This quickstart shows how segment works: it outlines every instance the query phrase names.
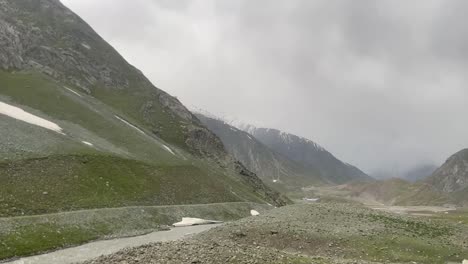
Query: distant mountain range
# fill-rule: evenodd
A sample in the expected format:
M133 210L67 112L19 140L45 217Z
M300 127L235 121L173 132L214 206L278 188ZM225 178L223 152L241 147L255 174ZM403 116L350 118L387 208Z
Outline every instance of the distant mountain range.
M441 167L437 169L429 177L421 176L422 179L412 182L402 179L386 179L368 183L358 184L348 184L343 188L351 192L351 196L372 200L387 204L398 205L442 205L447 204L468 205L468 148L451 156ZM425 175L433 169L430 165L415 171L415 175Z
M321 177L325 182L332 184L340 184L357 180L370 180L373 179L359 169L354 166L344 162L338 159L332 154L318 144L308 139L301 137L275 129L263 128L258 128L251 126L243 128L261 142L273 150L310 169L319 170Z
M377 179L382 179L382 180L394 178L399 178L413 182L424 179L430 176L437 170L438 166L434 164L420 164L418 165L406 170L396 170L392 171L386 170L381 170L375 171L370 175Z
M286 189L303 187L313 185L335 185L357 180L369 180L371 178L355 167L339 160L322 147L313 141L273 129L256 128L252 126L246 126L237 128L222 120L214 117L198 113L196 116L211 130L220 137L228 151L250 169L258 174L267 183L274 186L281 186Z

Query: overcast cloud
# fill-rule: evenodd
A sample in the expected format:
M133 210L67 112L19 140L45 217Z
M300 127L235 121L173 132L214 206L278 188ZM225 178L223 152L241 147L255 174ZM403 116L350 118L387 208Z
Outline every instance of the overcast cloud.
M61 0L80 15L133 64L139 68L160 88L178 97L184 104L197 106L217 115L233 117L259 126L276 128L310 138L328 149L340 158L369 172L376 170L403 170L426 162L440 164L450 155L468 146L468 27L466 23L468 1L460 0L355 0L306 0L300 1L240 0Z

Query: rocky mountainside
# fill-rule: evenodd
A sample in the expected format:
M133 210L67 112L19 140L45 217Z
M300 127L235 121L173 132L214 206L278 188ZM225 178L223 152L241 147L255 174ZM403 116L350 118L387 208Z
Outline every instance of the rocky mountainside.
M29 0L11 1L0 1L0 68L7 71L30 71L39 72L74 88L78 91L92 96L117 109L124 112L146 127L166 141L201 152L212 152L217 149L222 152L216 138L211 135L178 100L163 91L158 89L137 69L132 66L79 17L69 10L57 0ZM207 146L209 150L199 149ZM197 141L209 140L201 143Z
M247 170L226 152L220 139L210 131L175 98L157 88L137 69L131 65L87 24L57 0L0 0L0 123L0 202L0 216L39 214L68 210L124 206L208 203L241 201L268 202L279 206L288 201L264 185L258 177Z
M428 178L425 182L429 184L439 191L450 195L454 199L459 202L462 202L468 204L468 149L465 149L451 156L440 168L435 171L433 175Z
M220 119L209 117L197 113L196 115L199 119L205 125L218 136L219 136L227 150L237 159L243 163L248 168L254 172L266 183L275 188L283 190L299 189L301 187L312 185L320 185L324 183L318 171L301 165L274 151L246 132L238 129L232 126Z
M239 128L252 135L261 142L276 152L305 167L313 169L319 172L323 180L332 184L340 184L356 180L370 180L373 179L357 168L349 164L343 162L338 159L332 154L316 143L308 139L274 129L262 128L258 128L251 126L244 126Z

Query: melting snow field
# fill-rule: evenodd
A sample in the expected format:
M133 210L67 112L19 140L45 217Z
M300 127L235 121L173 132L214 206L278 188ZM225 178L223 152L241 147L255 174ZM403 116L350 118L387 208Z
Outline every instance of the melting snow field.
M182 227L199 225L216 224L223 223L220 221L207 220L198 218L183 217L181 222L174 223L173 226L176 227Z
M252 216L257 216L261 214L259 212L255 210L251 210L250 212Z
M25 111L18 107L13 106L2 102L0 102L0 114L6 115L15 119L19 120L38 126L54 131L61 134L64 134L61 127L54 123L42 118L29 113Z

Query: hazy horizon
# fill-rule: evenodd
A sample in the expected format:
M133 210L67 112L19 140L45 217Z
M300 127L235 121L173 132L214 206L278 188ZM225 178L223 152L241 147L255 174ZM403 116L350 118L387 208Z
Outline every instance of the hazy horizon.
M219 116L238 120L261 127L275 128L309 138L323 146L344 161L354 165L368 173L381 170L403 171L426 163L440 165L451 155L468 146L468 124L464 122L468 107L468 82L465 72L468 61L468 32L464 24L464 11L468 6L468 2L459 0L418 1L389 0L385 1L260 1L201 0L187 1L61 0L84 19L131 63L141 70L158 87L177 97L187 106L196 106Z

